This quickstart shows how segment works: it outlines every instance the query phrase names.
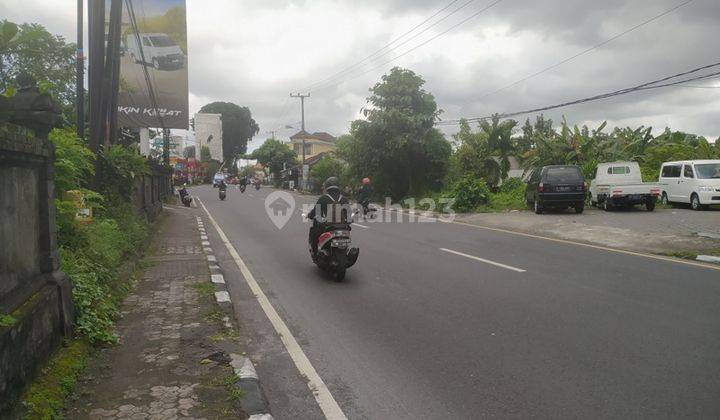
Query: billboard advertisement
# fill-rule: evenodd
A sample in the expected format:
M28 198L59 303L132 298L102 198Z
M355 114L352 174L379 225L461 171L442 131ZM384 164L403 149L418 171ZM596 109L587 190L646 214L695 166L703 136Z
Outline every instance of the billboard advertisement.
M118 125L122 127L162 127L187 129L189 120L188 105L187 33L185 0L123 0L123 6L120 53L120 71L118 105ZM106 1L106 11L109 10L109 1ZM152 88L152 92L148 87L148 79Z

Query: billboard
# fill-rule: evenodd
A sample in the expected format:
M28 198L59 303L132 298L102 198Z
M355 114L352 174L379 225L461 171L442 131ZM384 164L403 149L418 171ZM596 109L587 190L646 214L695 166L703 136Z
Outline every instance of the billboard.
M118 105L118 125L122 127L162 127L188 129L188 105L187 39L186 8L185 0L123 0L123 6L120 53L120 71ZM146 80L149 79L155 99L154 103ZM109 0L105 9L109 11Z

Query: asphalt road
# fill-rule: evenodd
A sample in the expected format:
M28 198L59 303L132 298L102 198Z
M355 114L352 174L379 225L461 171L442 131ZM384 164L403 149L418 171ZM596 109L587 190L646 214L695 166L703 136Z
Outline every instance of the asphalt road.
M287 225L279 231L265 213L264 198L272 189L240 191L231 189L225 202L218 201L216 190L206 186L193 189L237 250L348 418L396 419L499 418L720 418L720 271L690 265L448 223L365 223L353 229L353 243L361 249L359 260L342 283L335 283L312 265L306 246L308 225L302 222L299 205ZM226 275L237 311L250 336L254 336L249 345L276 418L321 418L320 410L258 308L214 231L210 238ZM299 201L312 202L312 197L295 196Z

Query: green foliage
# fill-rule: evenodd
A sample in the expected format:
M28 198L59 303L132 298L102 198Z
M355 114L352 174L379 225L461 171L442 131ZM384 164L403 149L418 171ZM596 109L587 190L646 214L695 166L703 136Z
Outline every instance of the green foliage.
M342 180L346 165L343 161L342 161L330 155L325 155L312 167L309 174L312 181L318 185L321 185L327 178L335 176Z
M113 145L101 155L102 171L101 170L102 178L100 182L103 194L110 197L116 197L127 200L130 196L134 187L134 180L136 176L149 173L149 168L147 160L142 156L137 153L134 149L120 145Z
M491 193L489 200L488 207L489 210L497 211L514 210L521 210L526 208L524 200L526 184L517 178L509 178L501 185L497 193Z
M19 25L3 20L0 29L0 92L10 93L13 89L16 78L20 73L25 72L34 77L38 82L41 88L49 93L60 102L65 122L72 121L75 92L75 44L66 42L62 36L52 35L41 25L27 23Z
M262 145L251 154L251 159L257 159L259 163L268 168L275 178L276 180L280 178L280 173L283 169L283 166L290 167L297 164L296 154L287 145L276 139L267 139Z
M14 325L17 321L13 316L5 314L0 314L0 327L10 327Z
M202 146L200 152L200 158L201 162L209 162L211 159L211 154L210 150L208 146Z
M117 303L112 299L110 284L113 280L113 271L110 267L103 264L101 260L114 259L115 251L107 258L102 257L96 262L81 251L74 251L67 249L61 249L61 267L64 272L69 275L73 282L73 302L77 313L75 326L77 333L88 338L91 343L114 343L117 339L112 329L113 321L118 314ZM101 253L93 251L93 256L97 257Z
M463 120L460 125L460 131L453 136L456 147L454 158L458 172L455 176L472 176L485 179L489 188L495 189L499 183L507 178L510 167L510 158L516 154L517 150L515 142L511 137L516 122L512 120L501 121L496 114L490 122L484 121L479 124L480 131L474 133L467 122Z
M26 410L24 419L56 419L63 418L61 411L65 401L71 394L78 377L84 369L92 352L92 348L87 342L80 340L75 340L61 348L51 359L33 384L29 388L23 398L22 403Z
M158 16L151 16L139 18L137 22L139 31L143 33L163 33L169 35L187 56L186 10L184 7L176 6L167 10L164 15ZM133 33L132 28L129 24L123 34L123 38Z
M446 173L451 147L440 132L433 126L440 112L433 96L422 88L424 80L412 71L395 67L372 88L368 101L370 106L362 111L367 120L356 120L351 125L351 134L339 140L338 155L350 164L350 175L359 178L370 176L378 192L390 194L395 200L410 195L419 196L428 191L440 188Z
M49 134L49 138L56 148L55 153L55 169L54 178L56 190L62 192L79 189L87 185L94 175L94 154L80 141L73 128L67 128L63 129L54 129Z
M246 107L241 107L233 103L227 102L213 102L202 107L199 112L202 113L218 113L222 115L223 156L223 160L227 162L231 162L235 159L245 154L247 149L247 142L255 135L259 132L259 126L252 117L251 111Z
M449 196L454 199L453 210L460 212L469 212L475 210L478 206L483 205L488 203L490 198L490 192L484 180L475 178L471 176L466 176L456 183L450 191Z

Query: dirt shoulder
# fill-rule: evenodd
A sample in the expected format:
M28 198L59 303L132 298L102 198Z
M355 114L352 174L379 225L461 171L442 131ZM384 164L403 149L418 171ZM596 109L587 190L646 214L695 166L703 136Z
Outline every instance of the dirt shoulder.
M664 208L649 212L639 209L622 210L607 212L597 209L591 208L579 215L569 211L549 213L538 215L528 211L516 211L505 213L483 213L458 215L456 220L460 222L545 236L622 249L654 253L667 254L690 251L717 251L720 247L720 210L694 211L683 208Z

